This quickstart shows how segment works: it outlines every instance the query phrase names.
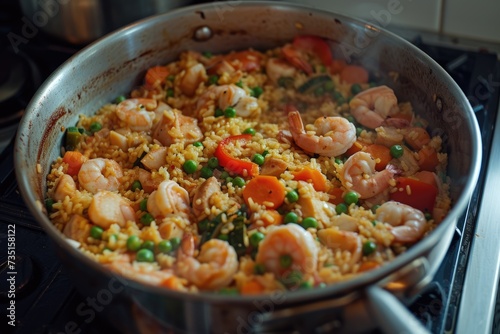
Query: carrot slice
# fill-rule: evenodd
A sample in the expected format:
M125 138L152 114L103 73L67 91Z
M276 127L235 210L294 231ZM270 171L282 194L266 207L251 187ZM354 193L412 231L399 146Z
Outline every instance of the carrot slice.
M294 180L301 181L305 181L313 184L314 189L317 191L326 191L326 178L324 174L317 170L309 167L306 167L301 170L293 173L294 177Z
M369 271L375 269L381 265L377 262L373 261L366 261L361 264L358 270L358 272L362 272Z
M360 83L367 83L369 78L369 76L368 71L364 68L360 66L354 65L347 65L340 73L340 79L349 84Z
M169 71L167 67L163 66L156 66L148 69L146 74L145 77L145 84L146 88L151 89L158 85L159 84L164 81L165 78L169 75Z
M390 194L390 199L405 204L409 205L423 212L432 212L433 210L438 191L436 187L427 183L412 178L404 177L398 177L396 187L397 191Z
M329 68L331 74L339 74L347 65L345 61L346 60L338 59L333 59L331 63Z
M424 128L418 127L411 127L413 128L406 129L406 134L405 132L404 138L408 145L415 150L419 150L429 143L431 139L429 134Z
M360 151L364 148L365 144L359 141L355 141L354 143L345 153L346 156L350 156Z
M372 144L374 145L369 145L365 147L364 151L372 156L372 158L376 159L377 161L375 168L378 172L386 168L387 164L392 160L392 157L390 153L390 149L385 146L376 144Z
M261 205L265 203L268 204L268 208L273 209L278 207L282 205L284 201L285 197L285 187L276 177L272 176L262 175L258 175L252 179L248 182L243 190L243 197L247 205L249 205L249 199L251 198L253 202L257 203Z
M77 175L82 165L85 161L86 160L82 153L81 153L77 151L66 151L62 161L69 165L66 173L71 176L73 176Z
M254 279L246 282L242 285L240 292L243 295L250 295L259 294L264 292L264 286L256 280Z
M274 210L266 210L266 215L265 213L262 217L263 223L264 221L264 226L277 225L281 225L283 221L283 217L278 211Z
M428 171L420 171L416 173L415 172L414 177L423 182L434 186L437 188L438 187L435 175L435 173Z
M434 172L439 163L439 159L438 158L437 153L433 148L429 147L423 147L418 153L419 158L418 160L418 164L421 170Z
M331 196L329 200L329 202L336 205L340 204L344 202L343 197L343 190L340 188L334 188L330 189L329 193Z

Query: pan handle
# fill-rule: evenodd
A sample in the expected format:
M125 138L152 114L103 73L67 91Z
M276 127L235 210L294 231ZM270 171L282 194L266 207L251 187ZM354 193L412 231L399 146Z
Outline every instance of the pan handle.
M393 294L376 285L372 285L365 291L369 301L370 308L380 327L384 333L395 334L429 334L428 329L423 326Z

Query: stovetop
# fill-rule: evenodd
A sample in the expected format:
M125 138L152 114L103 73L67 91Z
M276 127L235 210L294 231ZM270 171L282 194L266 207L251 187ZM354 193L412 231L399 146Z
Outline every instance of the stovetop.
M90 333L115 332L99 315L92 321L86 322L86 318L78 311L85 298L78 293L56 256L49 238L27 210L17 188L13 166L13 144L7 142L7 149L0 154L0 242L2 248L0 254L0 315L0 333L49 333L72 332ZM410 311L433 333L456 332L459 316L467 307L462 299L472 293L466 288L468 268L474 256L476 225L488 181L485 182L499 103L500 65L497 54L478 49L470 50L454 47L443 47L441 43L429 43L422 33L408 38L445 68L464 91L475 111L482 134L483 146L483 160L480 178L468 208L458 221L456 231L447 254L434 279L421 294L414 298L409 306ZM77 51L77 47L57 43L41 33L28 43L19 45L20 53L36 65L35 73L30 81L40 83L58 66ZM13 226L15 230L16 266L15 327L8 325L9 305L9 272L7 250ZM493 320L494 308L484 309L494 323L494 331L500 331L500 308L496 307L496 316ZM6 37L5 23L9 18L0 16L0 31ZM2 40L0 47L7 49L9 44ZM33 89L28 87L28 95L33 93ZM495 288L499 282L490 282ZM24 96L19 103L26 103ZM0 134L2 126L0 113Z

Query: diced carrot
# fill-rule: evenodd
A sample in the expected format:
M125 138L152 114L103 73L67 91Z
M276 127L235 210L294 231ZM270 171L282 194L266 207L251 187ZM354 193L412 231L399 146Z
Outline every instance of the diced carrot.
M416 173L415 172L414 177L423 182L434 186L437 188L438 187L436 179L435 173L428 171L420 171Z
M392 159L392 157L390 153L390 149L385 146L376 144L372 144L365 147L364 151L370 154L373 158L377 160L375 167L376 170L379 171L383 170Z
M435 202L438 191L436 187L427 183L408 177L398 177L396 186L397 190L396 192L390 194L390 199L413 207L423 212L432 212L434 207Z
M330 197L329 202L336 205L340 204L344 202L343 197L343 193L344 191L340 188L333 188L329 190Z
M415 150L420 150L421 148L429 143L431 139L429 134L424 128L418 127L413 127L411 128L405 129L405 133L404 138L408 145Z
M317 191L326 191L326 179L325 175L318 170L308 167L306 167L301 170L296 172L293 172L294 180L301 181L305 181L313 184L314 189Z
M362 272L369 271L375 269L381 265L377 262L373 261L366 261L361 264L358 270L358 272Z
M85 161L86 160L85 156L81 153L77 151L66 151L62 161L67 164L68 164L68 168L66 173L71 176L73 176L77 175L82 165Z
M339 74L347 65L345 61L346 60L338 59L333 59L329 68L331 74Z
M243 284L240 291L241 295L249 295L260 294L264 292L264 286L256 280L254 279L248 281Z
M360 151L364 148L365 144L359 141L355 141L353 145L345 152L345 155L350 156Z
M174 290L180 290L184 287L181 282L179 278L175 276L172 276L166 279L161 282L161 286Z
M267 208L273 209L278 207L282 205L284 201L285 197L285 188L283 184L274 176L262 175L258 175L252 179L248 182L243 190L243 198L248 206L250 197L255 203L262 204L266 203L271 204Z
M341 80L349 84L353 84L356 83L360 84L367 83L369 78L369 74L367 70L364 68L360 66L354 65L348 65L340 72L340 76Z
M263 223L264 221L264 226L277 225L281 225L283 221L283 217L278 211L274 210L266 210L266 215L265 213L262 217Z
M403 119L409 122L411 122L413 118L413 115L410 113L399 112L397 113L392 115L391 117L394 118Z
M422 148L418 153L419 158L418 160L418 164L421 170L434 172L439 163L439 158L438 160L437 152L432 148L427 146L427 147Z
M146 88L150 89L154 88L159 84L164 81L167 76L169 75L169 71L167 67L163 66L155 66L148 69L146 74L145 77L145 84Z

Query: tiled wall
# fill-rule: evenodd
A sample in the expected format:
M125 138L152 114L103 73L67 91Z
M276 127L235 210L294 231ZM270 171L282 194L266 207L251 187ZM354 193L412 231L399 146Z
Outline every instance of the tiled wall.
M288 2L302 3L315 7L343 13L371 21L377 19L384 23L389 22L389 24L435 32L441 32L453 36L459 36L492 42L500 42L500 0L371 0L288 0Z

